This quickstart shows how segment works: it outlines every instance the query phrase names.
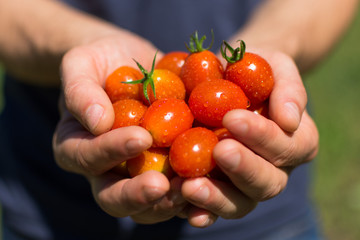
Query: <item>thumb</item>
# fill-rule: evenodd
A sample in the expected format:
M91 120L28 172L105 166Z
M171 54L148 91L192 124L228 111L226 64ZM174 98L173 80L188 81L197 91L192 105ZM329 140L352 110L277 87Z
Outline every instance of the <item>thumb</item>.
M111 128L114 120L114 114L111 102L102 86L103 84L105 74L99 71L100 68L94 56L92 56L91 51L84 48L76 48L71 50L64 56L61 67L62 80L65 104L67 108L78 121L88 130L95 135L98 135L107 131Z

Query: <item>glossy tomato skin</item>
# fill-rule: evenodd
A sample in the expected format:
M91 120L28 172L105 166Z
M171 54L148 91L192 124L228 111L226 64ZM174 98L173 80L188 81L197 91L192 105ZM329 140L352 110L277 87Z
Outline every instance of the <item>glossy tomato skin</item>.
M190 94L191 92L199 83L213 79L223 78L224 69L220 61L215 54L208 50L204 50L204 51L192 53L186 58L183 66L180 73L180 76L185 86L187 94Z
M192 127L192 125L194 118L188 106L183 100L172 98L170 99L160 99L155 101L148 109L145 113L141 125L143 127L149 131L153 138L153 147L169 147L177 136L188 129Z
M137 126L141 123L143 116L147 110L147 106L146 106L140 101L133 99L125 99L117 101L113 104L113 106L115 115L115 119L113 124L112 129L129 126Z
M216 165L212 155L213 148L214 148L218 141L217 136L210 130L205 128L199 127L195 127L197 128L192 128L179 135L174 141L170 149L170 164L173 170L181 177L186 178L190 178L204 176L210 172Z
M235 139L229 130L224 127L219 127L221 128L217 128L213 129L213 131L217 137L219 141L226 139Z
M248 109L251 111L252 111L257 114L264 116L266 118L270 119L269 110L269 101L267 100L255 106L252 106Z
M119 100L126 99L135 99L140 100L140 94L142 90L141 85L137 84L127 84L122 82L130 82L142 79L143 76L140 71L134 68L127 66L122 66L117 68L114 72L107 77L105 84L105 91L109 97L112 103L113 103Z
M143 152L138 156L132 159L126 160L126 167L130 177L134 177L143 173L150 170L154 170L162 173L169 178L173 175L173 172L170 165L169 160L169 148L149 148Z
M242 59L234 63L228 63L224 73L224 78L233 82L241 87L250 101L251 105L256 106L268 99L273 88L274 83L274 79L272 69L268 62L265 59L258 55L253 53L245 52L245 53Z
M169 70L173 72L177 75L180 76L181 69L184 64L185 60L189 54L187 52L179 51L175 51L167 53L158 61L158 62L155 67L157 69L165 69Z
M227 80L221 79L215 79L203 82L198 85L192 92L189 98L188 104L196 120L210 127L222 127L222 122L223 116L229 111L235 109L246 109L249 105L249 101L240 87L233 83Z
M184 100L186 93L184 84L178 75L169 70L165 69L155 69L152 76L155 88L155 92L156 98L155 98L152 90L150 84L147 87L147 92L150 102L146 98L143 91L141 91L141 98L144 104L149 105L158 99L173 98Z

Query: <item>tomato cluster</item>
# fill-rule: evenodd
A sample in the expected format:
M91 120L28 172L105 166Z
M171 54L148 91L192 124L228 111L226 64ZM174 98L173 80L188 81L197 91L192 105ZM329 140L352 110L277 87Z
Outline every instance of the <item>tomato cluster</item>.
M225 40L221 46L222 55L227 61L225 68L214 53L210 51L211 45L207 48L203 47L205 36L199 39L197 32L190 39L190 44L186 46L190 53L179 51L167 53L155 65L156 53L150 71L145 70L140 63L135 61L139 69L126 66L120 66L106 79L105 90L113 104L115 115L113 129L133 125L140 126L149 131L153 138L153 146L139 156L120 165L116 168L124 170L132 177L149 170L156 170L162 172L170 178L174 173L185 178L204 176L212 176L212 171L219 171L212 156L212 151L217 142L232 135L222 125L222 119L227 112L234 109L248 109L259 112L266 117L267 102L273 87L273 75L270 65L261 57L253 53L245 52L245 43L240 40L240 46L234 49ZM230 51L230 56L226 55Z

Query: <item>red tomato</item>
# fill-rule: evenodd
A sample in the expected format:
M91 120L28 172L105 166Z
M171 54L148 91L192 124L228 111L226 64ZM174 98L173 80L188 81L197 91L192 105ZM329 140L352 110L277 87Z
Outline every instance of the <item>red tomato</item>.
M134 177L143 173L150 170L154 170L162 173L169 178L173 175L173 172L170 165L169 160L169 148L151 148L146 150L136 157L132 159L126 161L126 165L128 172L131 177Z
M218 141L217 136L210 130L200 127L192 128L179 135L174 141L170 149L170 164L173 170L181 177L188 178L204 176L210 172L216 165L212 155L213 148L214 148Z
M143 78L135 82L142 84L143 90L141 93L141 98L146 105L149 105L158 99L171 98L176 98L184 100L186 91L185 92L185 87L182 81L179 76L169 70L165 69L155 69L156 53L153 60L152 68L150 72L144 69L142 65L135 61L139 68L143 74Z
M145 113L141 125L143 127L149 131L153 138L153 147L169 147L177 136L191 127L194 119L192 114L188 106L184 100L177 99L173 98L174 99L160 99L154 102L148 109Z
M184 63L186 58L189 54L187 52L177 51L173 51L175 52L170 52L164 55L155 66L156 69L167 69L173 72L179 76L180 74L181 69Z
M147 99L143 90L141 93L141 97L143 102L147 105L153 102L158 99L171 98L175 98L183 100L185 99L186 91L183 83L179 76L169 70L165 69L155 69L151 77L153 79L149 80L154 83L156 99L153 92L151 89L151 84L147 85L147 91L150 102Z
M107 77L105 84L105 90L110 99L113 103L119 100L126 99L140 99L141 86L137 84L127 84L123 82L132 82L141 79L142 75L140 71L134 68L127 66L122 66L117 68L114 72Z
M219 128L217 128L213 130L213 131L217 137L219 141L223 140L224 139L230 139L228 138L234 139L233 135L228 131L229 130L223 127Z
M221 50L224 57L228 62L227 66L224 73L224 78L233 82L240 86L243 90L249 99L252 106L257 106L269 98L271 92L273 88L274 82L272 69L268 62L265 59L258 55L253 53L245 52L245 43L242 41L240 41L240 47L234 50L231 46L224 41ZM226 56L226 49L228 49L234 54L230 57Z
M196 31L190 41L190 47L187 46L189 51L190 51L190 55L186 58L183 66L180 73L180 76L185 85L186 91L189 95L193 89L200 83L207 80L214 79L223 78L223 74L224 70L222 65L220 61L215 54L210 51L209 50L211 46L207 48L203 48L203 42L206 38L204 35L200 40Z
M122 127L135 125L140 125L143 116L147 109L147 107L139 101L134 99L125 99L117 101L113 104L113 106L115 115L115 119L113 124L112 129L114 129Z
M256 106L250 106L249 110L255 112L253 113L259 114L267 118L270 118L269 113L269 101L267 100L261 103Z
M213 127L222 127L222 122L223 116L229 111L235 109L246 109L249 105L248 99L245 95L241 88L235 84L229 81L222 79L214 79L199 84L192 92L189 98L188 104L196 120L208 126Z

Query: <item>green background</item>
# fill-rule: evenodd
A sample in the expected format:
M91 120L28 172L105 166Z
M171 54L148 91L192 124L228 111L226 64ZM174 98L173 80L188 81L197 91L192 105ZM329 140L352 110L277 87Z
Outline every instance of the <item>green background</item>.
M332 240L360 240L360 122L360 17L360 13L358 13L355 21L346 35L328 58L314 71L305 76L304 80L314 108L314 117L320 133L320 151L315 163L313 195L320 212L326 234Z
M313 188L311 189L313 198L318 207L320 218L325 233L329 240L360 240L360 120L360 46L360 15L359 13L349 31L326 60L313 71L304 76L305 85L309 93L309 98L312 104L313 116L320 132L320 151L315 163ZM0 94L0 109L4 103ZM0 92L3 88L0 83Z

